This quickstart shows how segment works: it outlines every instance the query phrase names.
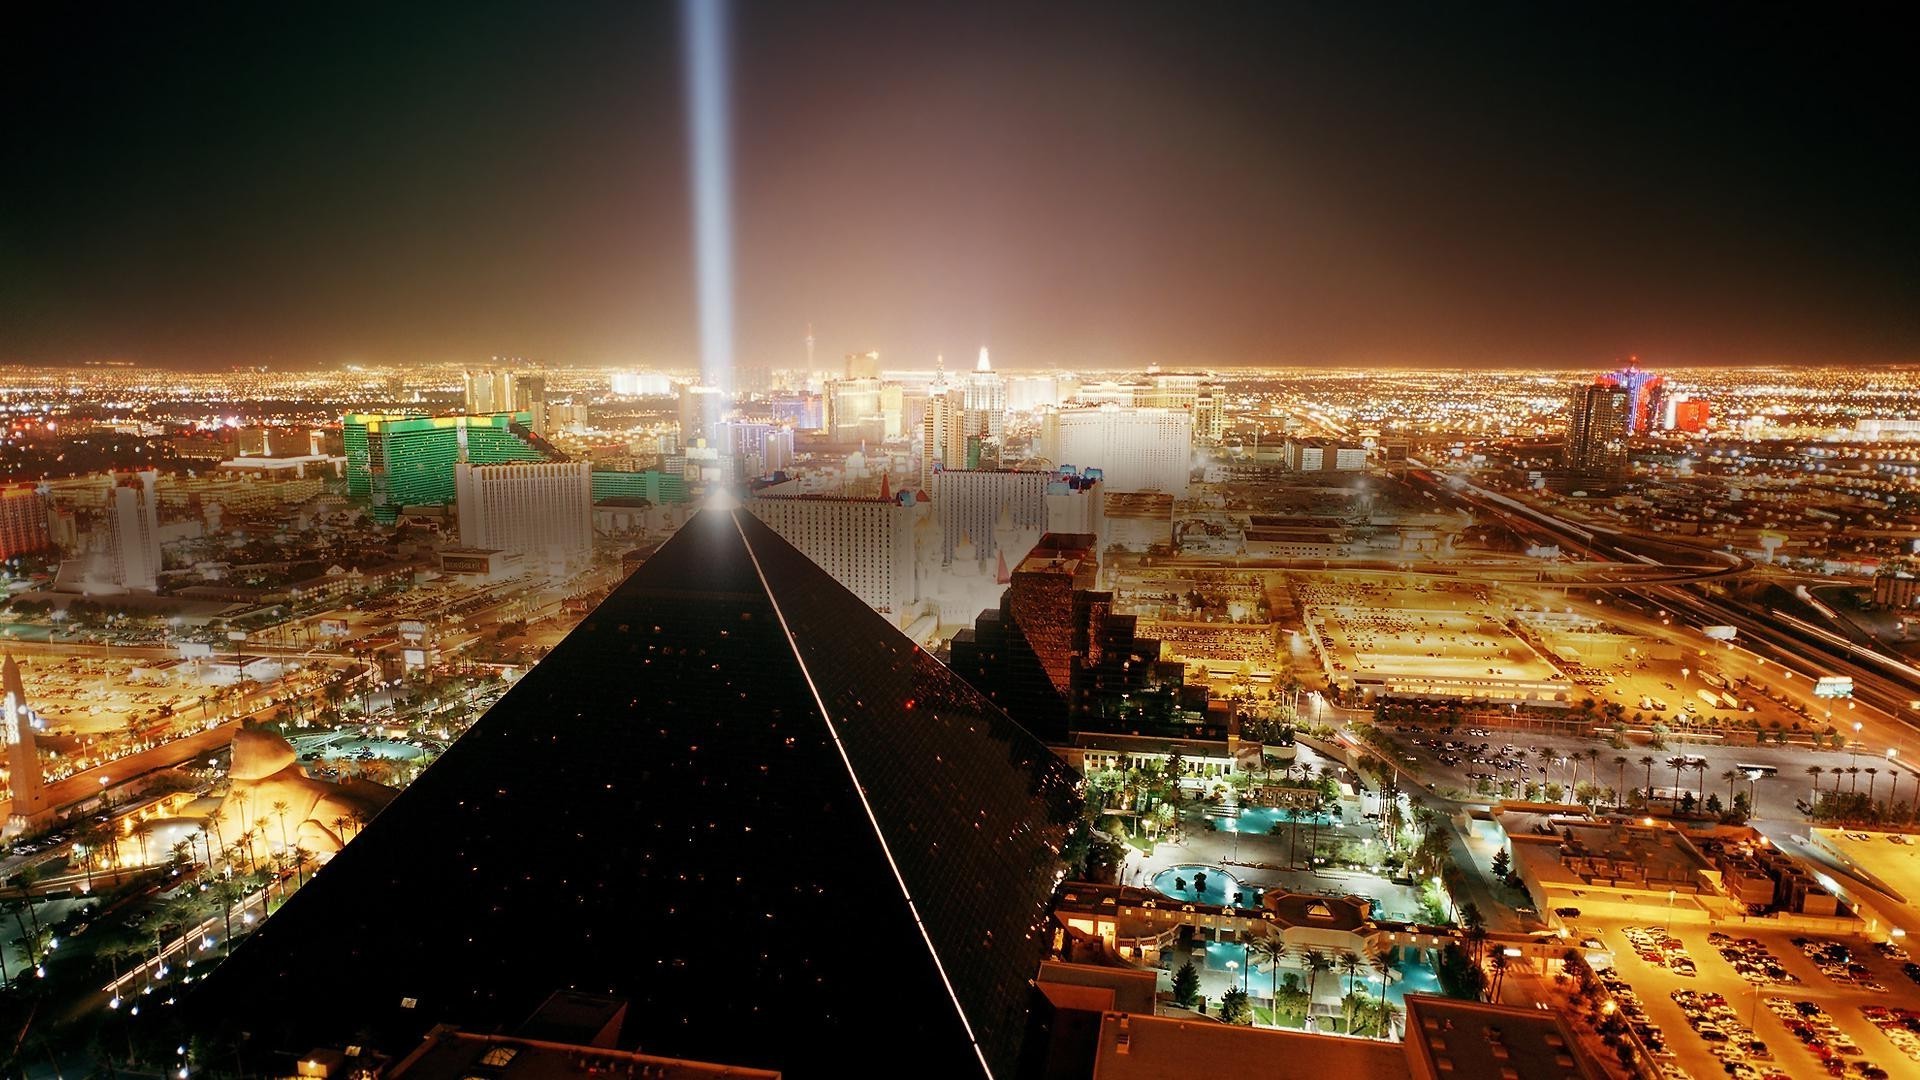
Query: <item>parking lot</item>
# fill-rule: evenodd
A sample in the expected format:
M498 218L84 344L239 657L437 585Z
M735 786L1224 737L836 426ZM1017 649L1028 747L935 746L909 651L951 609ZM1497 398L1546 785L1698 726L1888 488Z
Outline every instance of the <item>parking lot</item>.
M1900 1027L1905 1040L1904 1019L1889 1012L1888 989L1913 988L1901 965L1912 962L1891 946L1876 947L1862 938L1835 937L1764 925L1764 919L1711 926L1585 919L1578 933L1603 944L1612 954L1616 976L1634 991L1646 1021L1657 1028L1671 1062L1696 1080L1729 1075L1751 1080L1829 1076L1920 1076L1920 1065L1876 1025Z

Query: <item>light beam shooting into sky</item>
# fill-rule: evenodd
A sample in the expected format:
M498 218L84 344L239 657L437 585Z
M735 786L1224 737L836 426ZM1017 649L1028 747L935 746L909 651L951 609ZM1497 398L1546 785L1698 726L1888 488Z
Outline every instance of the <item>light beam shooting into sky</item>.
M728 82L726 40L727 0L681 0L684 39L687 119L689 136L702 379L705 385L731 387L733 356L733 297Z

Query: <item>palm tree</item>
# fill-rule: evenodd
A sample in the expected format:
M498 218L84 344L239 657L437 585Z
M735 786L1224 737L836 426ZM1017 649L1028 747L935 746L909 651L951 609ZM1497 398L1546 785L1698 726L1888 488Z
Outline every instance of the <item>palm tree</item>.
M213 832L215 842L222 854L223 858L227 856L228 850L220 829L220 824L228 818L228 812L224 804L208 815L207 821Z
M1402 1018L1402 1011L1400 1007L1382 1000L1380 1007L1379 1024L1383 1038L1390 1038L1392 1031Z
M26 909L36 940L40 934L40 928L37 921L37 914L33 905L32 889L39 879L39 870L36 866L29 865L21 867L12 881L20 891L22 902Z
M1385 1038L1385 1021L1387 1004L1386 995L1394 969L1390 956L1384 952L1376 952L1370 958L1370 964L1379 975L1381 980L1380 1001L1380 1035Z
M1358 955L1349 950L1341 953L1337 962L1339 970L1347 977L1347 993L1344 1000L1346 1008L1345 1023L1347 1033L1351 1034L1353 1023L1352 1018L1353 984L1354 979L1363 966L1363 962Z
M232 927L231 915L234 903L243 897L241 891L231 878L222 878L215 881L213 888L214 896L220 903L223 916L224 932L222 941L224 954L231 955Z
M1472 961L1476 965L1481 962L1488 934L1485 916L1472 901L1461 906L1459 913L1459 922L1465 929L1464 936L1467 940Z
M1598 748L1590 747L1583 753L1589 764L1590 780L1597 784L1597 770L1599 761L1602 756L1602 752Z
M1312 1013L1312 1005L1319 974L1333 970L1334 964L1330 957L1318 948L1307 948L1302 956L1308 976L1308 993L1307 1012L1310 1020Z
M1686 758L1677 755L1669 758L1666 762L1667 767L1673 769L1675 776L1674 787L1677 801L1678 791L1682 783L1681 776L1691 766Z
M1806 767L1806 774L1811 778L1816 796L1819 790L1819 778L1824 774L1825 770L1819 766L1815 765Z
M1857 786L1858 776L1862 770L1857 766L1850 766L1845 770L1849 775L1850 782L1849 787L1850 792L1857 791Z
M1638 763L1646 768L1646 798L1649 805L1652 800L1652 771L1657 759L1650 755L1644 755L1639 759Z
M1504 951L1496 951L1491 958L1491 963L1493 970L1493 978L1488 988L1487 1002L1498 1004L1502 984L1508 967L1508 959Z
M37 967L39 962L35 952L35 943L37 935L30 934L22 914L22 908L31 908L31 900L24 897L13 905L14 914L22 942L27 954L28 967Z
M279 820L283 851L292 847L287 837L285 821L286 815L290 808L289 804L284 800L277 800L270 805Z
M303 867L311 862L312 854L302 847L296 846L291 850L290 861L296 873L296 887L305 883L302 875Z
M1745 774L1739 770L1730 768L1719 774L1719 779L1729 783L1728 809L1731 809L1735 798L1735 786L1737 782L1745 778Z
M1698 774L1697 800L1704 805L1705 797L1705 784L1708 765L1705 758L1694 760L1689 767Z
M1871 805L1873 798L1873 793L1878 771L1877 767L1865 767L1864 771L1869 777L1869 802Z
M1269 965L1271 981L1270 1007L1274 1026L1279 1026L1277 1006L1277 996L1279 972L1280 966L1291 956L1291 950L1282 937L1272 936L1263 938L1253 944L1251 951L1252 957Z
M1625 789L1624 780L1624 770L1630 760L1624 755L1616 755L1612 762L1618 767L1618 781L1615 791L1615 808L1619 808L1623 802Z

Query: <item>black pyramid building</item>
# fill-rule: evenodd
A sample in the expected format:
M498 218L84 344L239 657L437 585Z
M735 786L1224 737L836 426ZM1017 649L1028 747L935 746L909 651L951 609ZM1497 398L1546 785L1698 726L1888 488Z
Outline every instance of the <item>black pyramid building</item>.
M622 1043L648 1053L783 1070L788 1077L883 1075L1012 1077L1028 1021L1031 982L1047 945L1049 898L1063 871L1057 854L1077 807L1074 776L1046 748L746 511L711 508L698 514L230 958L189 1004L195 1023L219 1026L257 1051L359 1043L396 1050L437 1022L481 1029L511 1026L557 988L611 994L631 1002Z

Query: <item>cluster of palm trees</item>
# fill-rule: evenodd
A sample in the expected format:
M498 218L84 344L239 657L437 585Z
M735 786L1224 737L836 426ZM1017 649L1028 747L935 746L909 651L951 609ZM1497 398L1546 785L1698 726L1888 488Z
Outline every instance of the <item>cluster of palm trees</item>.
M120 961L144 958L151 948L153 979L165 974L161 962L170 941L189 934L216 913L222 919L224 948L231 949L235 911L257 894L268 912L305 882L305 871L313 865L313 854L291 840L287 818L292 808L283 800L270 804L271 814L258 817L227 840L224 828L234 816L224 807L209 816L197 833L205 860L201 870L149 911L137 929L109 939L102 951L113 965L117 983ZM329 822L343 839L364 822L358 813ZM194 841L190 838L175 845L172 854L180 864L195 862ZM143 822L133 830L144 850L152 827ZM111 830L103 830L99 849L110 850ZM272 847L276 832L280 846Z
M1912 819L1914 808L1897 802L1899 786L1899 773L1893 769L1887 769L1890 781L1889 791L1884 804L1874 801L1878 774L1882 771L1878 766L1847 765L1828 768L1809 766L1805 770L1812 782L1816 794L1821 793L1820 784L1822 775L1832 775L1834 802L1821 804L1813 810L1823 819L1838 818L1879 821ZM1840 800L1842 777L1848 779L1847 800ZM1859 791L1859 779L1863 774L1868 779L1865 793Z
M1880 770L1874 766L1861 767L1856 765L1824 769L1819 766L1810 766L1805 770L1818 788L1819 778L1824 774L1832 775L1834 779L1834 792L1839 792L1840 780L1844 774L1850 781L1848 791L1858 791L1859 776L1863 774L1868 777L1868 799L1872 800L1875 783ZM1889 792L1889 801L1893 800L1898 782L1898 772L1889 769L1890 781L1894 786Z
M1347 978L1347 993L1343 1001L1345 1028L1350 1033L1354 1032L1356 1008L1364 1005L1354 992L1354 981L1368 966L1380 976L1381 984L1378 1002L1364 1004L1375 1036L1388 1037L1397 1018L1397 1007L1386 1001L1386 992L1395 969L1386 954L1374 954L1364 960L1354 951L1344 950L1336 954L1319 948L1291 946L1278 936L1268 936L1247 945L1249 960L1266 964L1270 977L1270 1003L1273 1025L1279 1027L1280 967L1295 961L1305 974L1307 1010L1309 1016L1319 976L1337 971Z

